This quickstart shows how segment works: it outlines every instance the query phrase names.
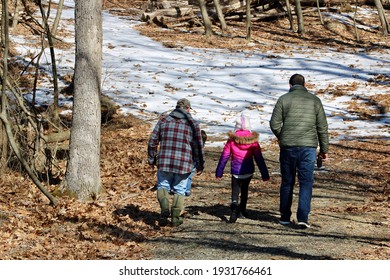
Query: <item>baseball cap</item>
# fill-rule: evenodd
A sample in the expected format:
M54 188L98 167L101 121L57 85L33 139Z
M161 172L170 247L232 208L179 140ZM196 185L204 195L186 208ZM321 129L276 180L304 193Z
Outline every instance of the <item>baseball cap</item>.
M177 103L176 107L187 108L193 109L191 107L190 101L188 99L184 98L180 99L177 102Z

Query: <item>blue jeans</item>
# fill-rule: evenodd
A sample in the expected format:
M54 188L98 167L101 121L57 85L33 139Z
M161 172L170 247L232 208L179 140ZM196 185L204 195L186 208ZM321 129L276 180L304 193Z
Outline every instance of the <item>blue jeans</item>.
M191 173L181 174L173 173L171 172L157 171L157 176L158 182L157 189L165 188L168 192L175 193L176 193L180 195L185 195L185 193L187 186L188 178L190 174Z
M291 210L293 195L293 190L295 183L296 174L298 175L299 187L299 196L297 214L298 222L308 222L309 215L311 207L312 190L314 181L314 170L316 158L316 148L304 147L289 147L289 148L280 148L280 164L282 179L280 190L280 206L281 220L285 221L289 221L292 214Z

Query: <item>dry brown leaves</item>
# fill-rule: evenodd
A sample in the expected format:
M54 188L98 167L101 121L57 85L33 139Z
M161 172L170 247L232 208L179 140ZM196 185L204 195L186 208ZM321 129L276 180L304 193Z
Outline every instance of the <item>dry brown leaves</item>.
M390 205L390 147L387 140L375 139L362 139L364 138L351 141L340 141L339 143L331 145L329 163L331 171L324 175L319 175L326 179L325 183L333 184L346 190L358 192L372 197L370 204L357 207L353 205L347 204L342 207L329 207L329 211L338 212L343 212L364 213L369 211L373 211L387 213Z
M150 126L131 116L118 116L105 126L102 133L102 154L101 161L102 179L104 190L100 197L94 202L82 203L66 197L61 198L58 206L50 207L47 200L29 180L18 173L12 172L2 178L0 188L0 259L150 259L145 242L157 236L170 234L171 227L161 228L156 224L159 215L155 192L151 189L155 183L155 170L151 170L146 161L147 143L150 133ZM386 216L390 205L389 191L390 165L389 157L390 149L386 141L373 139L352 140L331 145L331 152L328 164L331 168L330 172L323 174L324 184L334 184L338 187L358 192L371 197L370 203L359 207L348 204L338 207L329 206L327 212L341 212L356 215L369 212ZM208 188L209 184L214 181L213 166L202 175L202 181L195 183L194 188L201 187L205 198L209 197L208 192L213 192L213 188ZM269 145L266 150L277 152L277 145ZM213 165L213 160L205 158L209 165ZM226 189L227 195L230 189Z
M11 172L6 176L2 176L0 192L0 259L148 259L147 251L143 250L143 241L163 233L167 230L158 228L156 220L158 216L155 194L151 189L155 182L155 173L146 163L146 151L149 127L133 117L119 117L103 129L101 166L104 191L95 202L82 203L63 196L56 207L49 206L48 201L30 181L16 172ZM57 186L48 186L53 190Z

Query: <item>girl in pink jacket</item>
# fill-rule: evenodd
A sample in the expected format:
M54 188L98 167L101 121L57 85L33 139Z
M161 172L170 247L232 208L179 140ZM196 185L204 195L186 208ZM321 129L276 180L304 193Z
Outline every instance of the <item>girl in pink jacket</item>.
M228 139L221 154L215 174L218 179L222 178L224 169L229 159L231 158L231 172L232 176L231 185L232 190L231 199L231 208L232 212L230 218L230 222L234 224L239 216L247 217L246 208L248 197L248 188L254 172L255 170L254 163L254 159L260 171L263 181L267 181L270 179L267 167L264 160L258 140L259 136L258 133L250 130L250 126L249 117L243 113L236 120L235 132L230 131L228 134ZM241 192L240 202L238 205L240 190Z

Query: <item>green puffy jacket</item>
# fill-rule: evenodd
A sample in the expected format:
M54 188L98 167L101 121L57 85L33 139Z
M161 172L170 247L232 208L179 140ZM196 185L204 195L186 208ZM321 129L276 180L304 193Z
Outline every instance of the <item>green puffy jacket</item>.
M290 88L289 92L281 96L278 100L273 111L270 123L271 129L279 141L280 147L315 147L320 146L320 152L327 153L328 151L329 140L328 135L328 126L325 113L320 99L316 96L308 92L304 86L299 85L295 85Z

